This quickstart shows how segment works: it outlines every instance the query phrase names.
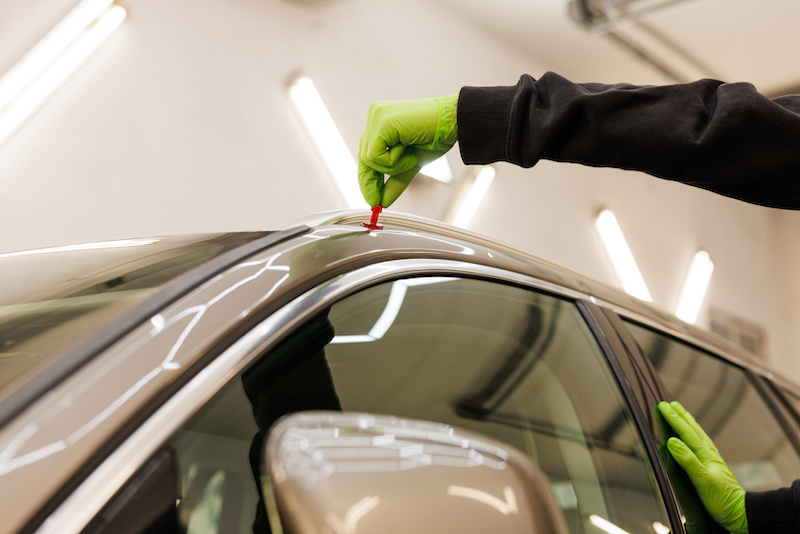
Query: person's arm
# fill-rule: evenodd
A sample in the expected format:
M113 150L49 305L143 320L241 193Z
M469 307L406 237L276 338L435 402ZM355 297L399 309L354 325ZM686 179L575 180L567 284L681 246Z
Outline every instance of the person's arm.
M749 528L749 534L794 534L800 531L800 480L795 480L791 487L762 492L747 492L745 502Z
M459 96L457 117L459 142L462 158L466 164L484 164L503 160L528 168L543 159L638 170L663 178L672 179L746 201L773 207L800 209L800 96L789 96L771 100L759 94L752 85L743 83L729 84L712 80L669 86L650 86L587 84L573 83L554 73L547 73L538 80L526 75L513 87L463 87Z

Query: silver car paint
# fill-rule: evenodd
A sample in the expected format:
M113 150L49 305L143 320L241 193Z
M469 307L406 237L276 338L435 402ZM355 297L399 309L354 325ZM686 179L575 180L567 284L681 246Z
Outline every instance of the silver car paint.
M393 260L425 260L417 267L426 269L444 259L448 266L440 265L443 272L476 272L476 265L488 266L486 276L497 276L558 293L587 298L634 315L673 326L676 334L696 341L708 338L665 314L652 309L627 296L491 240L420 218L386 214L381 219L386 229L376 232L367 231L358 224L370 218L366 211L326 214L311 223L320 224L312 231L259 254L217 276L132 331L129 335L56 387L0 431L0 487L4 496L0 503L0 516L4 517L2 532L16 532L115 435L124 430L126 422L165 392L174 381L226 338L240 322L252 316L261 317L272 302L285 302L338 275L371 264ZM241 360L214 378L213 383L221 386L256 349L271 340L273 332L255 332L258 342L237 356ZM385 265L387 276L395 276L414 271L413 262ZM114 480L125 480L139 464L126 462L115 465ZM286 316L296 305L308 309L312 302L297 301L275 318L298 320L299 315ZM186 415L202 403L202 396L187 402ZM366 283L363 271L351 291ZM60 532L68 532L61 523L50 523ZM161 442L151 441L148 448L157 448Z

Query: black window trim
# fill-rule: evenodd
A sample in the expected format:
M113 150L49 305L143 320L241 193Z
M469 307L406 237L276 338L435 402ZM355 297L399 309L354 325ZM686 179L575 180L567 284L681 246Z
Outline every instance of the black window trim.
M624 342L611 319L615 314L590 301L580 299L576 304L584 320L592 332L605 356L609 366L630 409L636 426L652 468L670 524L670 531L675 534L686 533L681 518L676 499L665 468L660 458L654 432L654 416L648 407L649 397L655 398L652 392L664 387L662 383L659 387L653 380L652 372L649 381L641 371L643 365L640 359L633 356L637 354L643 358L639 349L634 349Z

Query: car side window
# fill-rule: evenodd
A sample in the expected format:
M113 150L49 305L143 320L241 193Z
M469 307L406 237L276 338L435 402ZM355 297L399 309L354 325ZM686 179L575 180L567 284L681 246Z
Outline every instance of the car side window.
M645 327L629 322L628 326L644 353L653 364L671 395L692 413L713 441L743 487L749 491L762 491L790 485L794 479L800 477L800 456L776 417L743 369L687 344Z
M270 426L283 415L304 409L322 409L367 412L441 422L491 436L523 451L545 471L572 533L593 533L616 526L628 532L648 532L669 522L642 442L622 393L597 343L573 302L516 286L474 279L429 277L401 279L372 286L347 297L307 321L275 347L261 356L240 378L232 382L170 443L177 453L181 486L179 517L187 532L269 532L271 496L258 494L264 472L259 453Z
M784 398L789 404L793 409L795 414L800 414L800 394L794 391L791 391L783 387L779 387L780 392L782 393Z

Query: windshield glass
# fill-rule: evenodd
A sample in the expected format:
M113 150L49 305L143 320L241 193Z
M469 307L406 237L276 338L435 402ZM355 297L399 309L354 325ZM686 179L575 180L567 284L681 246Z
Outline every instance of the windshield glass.
M128 240L0 254L0 390L41 362L63 351L149 296L182 274L224 252L264 234L241 233L211 236L193 236L158 239Z

